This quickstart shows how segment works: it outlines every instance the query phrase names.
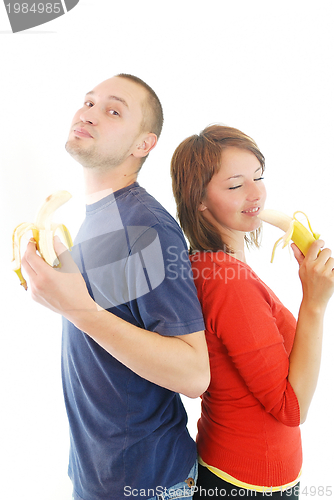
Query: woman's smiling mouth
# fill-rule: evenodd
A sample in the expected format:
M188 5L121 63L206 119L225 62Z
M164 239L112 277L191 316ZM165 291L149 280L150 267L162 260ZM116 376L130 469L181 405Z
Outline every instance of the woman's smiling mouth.
M242 213L248 215L252 215L250 216L256 215L260 212L261 208L257 206L258 207L255 207L248 209L244 211L242 211Z

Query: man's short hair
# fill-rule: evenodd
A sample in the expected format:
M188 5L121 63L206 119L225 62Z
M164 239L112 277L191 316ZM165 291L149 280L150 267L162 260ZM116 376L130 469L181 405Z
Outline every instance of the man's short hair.
M143 104L143 114L142 131L156 134L159 139L163 124L163 113L162 106L159 99L153 89L141 79L137 77L130 74L121 73L115 76L122 78L130 80L144 88L147 92L147 98Z

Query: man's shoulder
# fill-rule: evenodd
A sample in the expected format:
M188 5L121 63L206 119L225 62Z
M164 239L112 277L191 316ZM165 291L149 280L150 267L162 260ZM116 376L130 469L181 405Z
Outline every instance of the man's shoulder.
M178 233L182 234L182 232L179 225L172 215L163 207L159 201L150 194L142 187L136 183L121 197L117 201L121 216L124 226L139 226L154 227L157 231L174 229Z

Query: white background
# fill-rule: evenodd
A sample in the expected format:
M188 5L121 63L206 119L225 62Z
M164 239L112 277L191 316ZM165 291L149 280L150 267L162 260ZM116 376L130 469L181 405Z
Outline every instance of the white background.
M32 302L11 270L11 232L19 222L33 220L37 209L46 196L58 189L68 189L74 198L59 211L55 219L66 223L74 236L84 214L83 186L80 166L63 150L73 114L81 104L85 93L103 80L120 72L133 73L148 82L160 96L165 112L165 125L159 144L143 167L139 181L175 216L168 163L175 148L186 137L198 132L210 123L218 122L239 128L255 139L266 157L267 206L291 214L296 210L304 210L329 246L334 247L333 220L334 203L333 144L334 131L333 110L334 7L332 1L210 0L170 0L162 5L156 1L80 0L79 4L67 14L45 25L17 34L11 33L4 5L0 4L0 86L1 108L0 131L0 191L2 238L1 245L1 413L0 434L1 466L0 497L9 500L61 500L69 498L71 489L67 476L68 430L62 395L60 371L60 318ZM304 457L303 487L333 486L334 452L333 424L333 299L326 317L323 359L318 389L306 423L302 426ZM274 264L269 264L271 246L281 235L279 230L266 226L262 249L251 254L248 261L291 310L297 315L301 296L296 264L287 249L278 251ZM185 399L191 433L195 436L200 401Z

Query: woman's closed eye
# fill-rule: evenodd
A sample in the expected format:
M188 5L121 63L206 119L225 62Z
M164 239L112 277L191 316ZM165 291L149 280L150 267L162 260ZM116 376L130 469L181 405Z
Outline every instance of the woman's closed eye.
M229 187L229 190L235 190L242 187L243 184L239 184L239 185ZM254 182L263 180L264 178L262 175L261 177L254 179Z

